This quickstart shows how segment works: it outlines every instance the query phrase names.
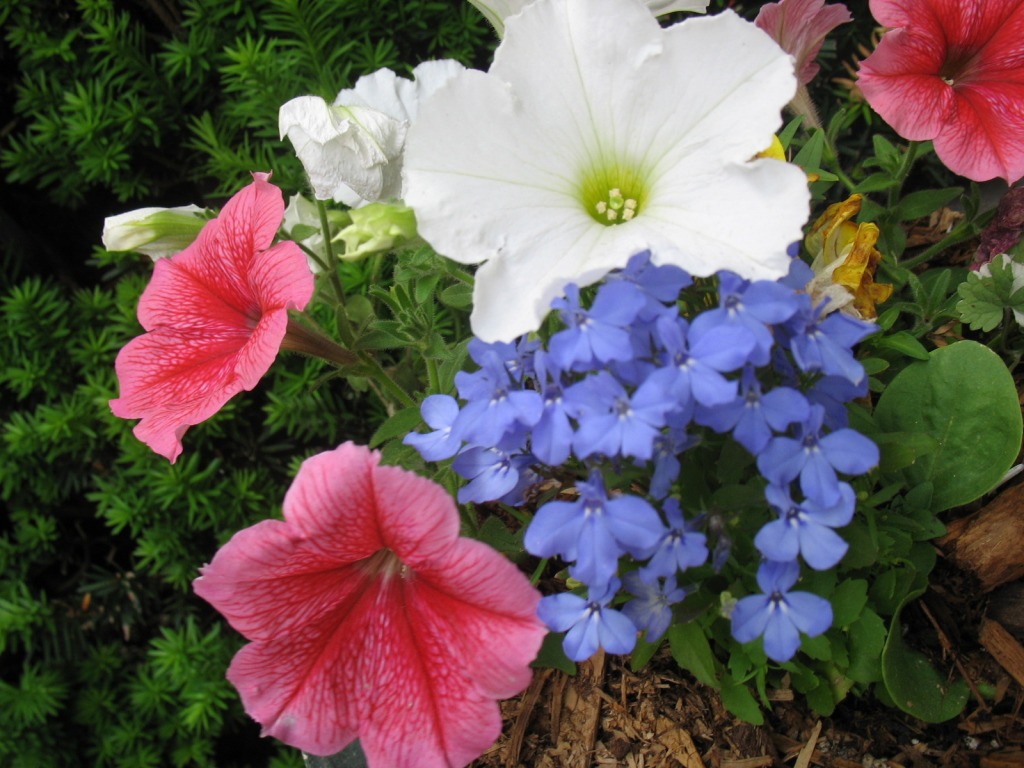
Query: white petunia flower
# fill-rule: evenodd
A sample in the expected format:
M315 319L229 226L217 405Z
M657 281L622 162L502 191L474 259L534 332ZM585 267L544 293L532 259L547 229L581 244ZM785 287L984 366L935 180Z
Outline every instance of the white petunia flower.
M470 3L480 11L494 28L500 38L504 34L504 27L506 19L522 10L531 0L469 0ZM705 13L709 0L646 0L647 6L656 17L679 11L685 11L701 13Z
M487 262L477 271L472 322L473 332L485 340L509 340L538 326L567 283L591 284L641 250L651 249L654 263L673 263L700 277L727 268L749 279L778 278L788 271L787 245L801 238L808 211L806 176L795 166L770 158L750 159L770 142L781 122L780 111L797 89L792 60L762 31L730 12L661 28L641 0L537 0L511 19L489 73L464 70L424 104L409 134L405 160L405 200L416 212L420 235L440 253L462 263Z
M279 128L282 139L288 136L309 177L316 199L333 199L355 207L370 201L402 198L401 177L402 157L408 125L416 118L420 102L464 68L453 60L423 62L413 70L415 81L401 78L387 68L360 78L354 88L341 91L332 106L316 95L299 97L282 105L279 114Z

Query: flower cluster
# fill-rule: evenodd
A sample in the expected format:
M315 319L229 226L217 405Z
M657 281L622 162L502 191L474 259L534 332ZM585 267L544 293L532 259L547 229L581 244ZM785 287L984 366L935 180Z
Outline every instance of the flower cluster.
M831 568L845 555L846 544L834 530L851 522L855 493L838 475L865 473L878 462L878 450L872 442L847 426L846 402L866 392L866 375L850 350L875 327L812 303L810 296L791 286L806 284L808 268L794 259L791 275L781 282L744 280L729 272L718 273L718 306L700 312L680 311L679 293L693 282L683 269L653 265L646 251L607 278L588 305L574 286L552 304L563 326L544 343L525 337L514 343L470 342L470 353L480 369L455 378L463 406L450 396L436 395L426 400L421 413L434 431L405 438L430 461L454 457L453 468L470 482L459 491L459 501L518 500L544 469L575 459L587 468L587 478L576 483L576 498L546 502L537 512L524 537L527 550L540 557L558 556L570 564L570 576L588 587L588 598L562 594L543 599L539 614L553 631L567 631L564 648L573 659L585 659L600 646L615 652L629 652L639 629L655 640L671 621L671 606L687 594L677 581L680 572L705 563L709 549L698 518L686 519L681 500L669 496L680 471L680 455L700 444L701 427L730 436L755 456L758 470L766 481L765 502L775 515L754 540L764 559L757 579L765 593L740 600L734 615L734 636L743 641L764 635L767 654L778 661L790 658L799 646L799 632L818 635L831 625L831 612L825 600L790 590L799 572L798 556L814 569ZM608 493L602 467L621 468L629 463L649 470L648 498L628 493ZM631 598L620 611L612 605L621 580ZM625 574L619 560L627 554L642 567ZM715 560L720 564L728 555L728 542L719 537ZM683 293L685 304L697 306L701 297L696 291Z

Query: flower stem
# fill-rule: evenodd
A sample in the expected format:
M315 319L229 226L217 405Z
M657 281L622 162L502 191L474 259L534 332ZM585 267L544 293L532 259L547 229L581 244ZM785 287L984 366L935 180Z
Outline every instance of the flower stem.
M916 141L910 141L907 149L902 158L895 174L895 178L896 184L889 188L888 193L888 208L890 211L894 209L899 201L902 188L909 174L918 155L922 142Z
M281 346L282 350L297 352L322 359L339 366L347 366L359 362L359 355L339 345L320 331L299 322L296 315L289 314L286 334ZM298 315L305 317L308 321L313 322L307 315Z

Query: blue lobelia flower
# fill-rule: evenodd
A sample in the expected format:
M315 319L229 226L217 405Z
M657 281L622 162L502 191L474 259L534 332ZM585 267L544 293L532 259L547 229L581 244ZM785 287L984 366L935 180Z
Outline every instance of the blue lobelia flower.
M763 635L765 655L777 662L787 662L799 649L801 632L812 638L823 633L832 625L832 607L826 599L808 592L789 592L798 579L800 568L796 562L763 561L758 569L757 580L763 594L750 595L739 600L732 613L732 635L740 642L750 642Z
M663 584L658 581L649 584L635 571L626 575L623 580L626 590L634 597L623 606L622 612L631 620L638 630L646 630L645 639L649 642L656 642L667 631L672 619L672 611L671 606L682 601L690 590L677 586L675 575L665 579Z
M460 407L455 399L446 395L431 395L424 399L420 409L422 418L434 431L426 433L408 433L402 442L417 449L426 461L437 461L453 457L462 448L462 438L452 429Z
M809 406L805 397L797 390L787 387L777 387L763 394L753 366L748 363L741 378L740 394L734 401L713 407L698 406L695 415L695 420L700 424L711 427L721 434L732 430L733 438L754 455L759 454L777 432L783 432L791 423L805 421L809 415Z
M790 335L788 341L789 347L798 366L805 372L819 371L827 375L843 376L854 384L858 384L866 377L863 367L854 357L851 350L859 341L878 330L875 324L861 321L839 312L824 315L824 303L812 308L809 297L801 296L801 310L782 326Z
M567 328L552 335L549 344L549 351L555 362L564 370L588 370L596 364L604 364L614 360L628 360L634 355L628 327L647 300L635 284L627 282L613 282L601 286L590 309L583 309L579 303L579 288L572 283L565 288L566 297L552 300L551 307L558 310Z
M550 501L539 509L527 529L523 545L531 554L542 557L561 556L565 561L575 562L573 577L591 586L606 584L616 573L619 557L625 552L641 559L648 557L664 532L664 526L656 510L641 498L625 494L609 500L600 471L593 470L588 482L577 482L579 497L576 501Z
M779 515L778 519L764 525L756 536L754 542L759 551L769 560L780 561L795 560L799 553L814 570L825 570L837 564L846 553L849 544L832 529L848 525L853 517L856 499L853 489L847 483L840 483L840 502L830 507L823 506L810 499L800 503L793 501L788 490L774 485L766 486L765 493L767 500Z
M655 265L650 262L651 251L643 251L631 257L625 268L620 271L610 273L607 278L607 282L623 281L635 284L645 297L645 305L637 314L638 318L645 321L654 319L665 311L665 304L674 303L682 290L692 284L692 279L684 270L674 265Z
M678 500L670 497L663 503L663 511L668 524L668 528L657 543L656 548L649 561L638 573L646 581L653 583L656 579L674 576L677 572L702 565L707 561L708 553L706 536L698 531L697 520L686 521Z
M455 382L461 396L466 402L453 423L453 429L465 442L480 446L495 446L518 427L532 427L540 417L543 410L543 403L539 394L532 390L524 390L511 380L504 360L493 350L483 355L482 368L472 373L460 372L456 374Z
M879 450L871 440L852 429L844 428L823 436L821 434L825 412L821 405L813 405L807 420L800 425L799 438L775 437L758 456L757 463L760 472L772 483L783 486L799 477L801 488L805 496L824 506L833 506L840 501L841 496L836 470L850 474L863 474L876 465L879 459Z
M506 500L510 503L521 503L521 494L527 485L539 481L539 477L528 468L536 461L532 455L503 450L500 446L487 448L475 446L468 446L453 460L452 469L471 482L458 490L457 497L460 503L474 502L479 503L495 500Z
M655 440L666 423L665 414L677 404L664 388L649 380L640 385L632 395L607 371L599 371L569 388L565 393L565 398L577 419L578 425L572 444L574 454L581 459L598 454L610 457L628 456L645 461L651 457Z
M540 389L543 402L543 412L531 431L531 450L541 461L550 466L558 466L567 460L570 454L574 431L569 419L569 414L566 408L565 392L558 366L550 359L550 355L544 350L537 350L534 359L536 381Z
M601 648L611 653L622 654L631 652L635 646L637 629L628 617L608 605L621 586L618 579L612 579L605 584L589 589L587 599L569 592L542 598L537 608L537 616L554 632L567 632L563 642L563 648L567 656L575 661L584 661Z
M731 272L725 271L719 273L719 307L702 313L693 320L691 332L700 334L715 326L744 327L755 338L755 345L750 355L750 362L758 366L766 365L769 361L774 339L769 326L786 321L798 311L799 305L796 292L778 282L762 280L753 282L743 279Z
M651 375L649 380L662 386L684 405L691 401L711 407L732 401L737 396L737 382L727 380L721 373L737 370L745 364L755 344L753 335L743 327L714 326L701 333L691 333L685 319L662 316L656 324L664 350L664 367Z

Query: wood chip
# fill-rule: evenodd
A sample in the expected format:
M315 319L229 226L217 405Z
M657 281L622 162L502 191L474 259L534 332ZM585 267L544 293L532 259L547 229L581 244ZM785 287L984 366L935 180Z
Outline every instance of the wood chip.
M809 738L797 757L794 768L809 768L810 763L822 728L822 724L819 719L813 728Z
M947 534L936 541L947 556L960 567L976 575L980 582L982 592L988 592L1000 585L1024 577L1024 549L1020 545L1021 532L1024 528L1024 483L1007 489L976 513L949 523Z
M1024 647L1004 628L996 621L986 618L982 622L979 634L979 639L993 657L1020 685L1024 686Z

